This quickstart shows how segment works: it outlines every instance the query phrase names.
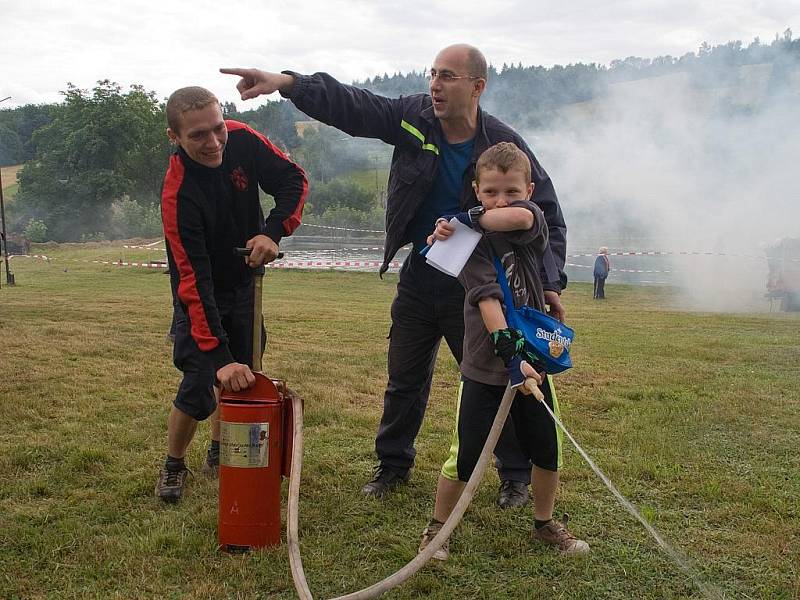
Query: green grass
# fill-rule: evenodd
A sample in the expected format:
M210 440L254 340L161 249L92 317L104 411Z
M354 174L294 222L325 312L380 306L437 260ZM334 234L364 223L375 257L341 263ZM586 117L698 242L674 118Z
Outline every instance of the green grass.
M197 474L180 506L165 506L153 497L153 485L165 448L166 416L179 379L165 335L171 319L168 278L162 271L105 266L82 261L157 258L160 252L122 249L118 243L39 248L54 260L14 259L17 287L0 289L0 474L0 598L294 598L285 546L245 556L226 556L216 551L216 487ZM608 302L592 303L589 286L575 284L564 294L570 323L576 329L575 368L557 378L565 424L616 485L664 535L695 560L705 579L733 598L800 598L800 342L798 314L710 314L673 311L669 289L609 285ZM436 476L448 449L458 373L449 351L441 352L426 421L417 441L418 461L411 484L382 502L362 498L358 491L370 474L374 436L382 405L389 310L397 277L335 272L267 271L264 304L271 341L265 361L269 375L283 378L306 399L306 447L301 494L301 543L309 584L319 599L355 590L393 573L414 556L420 531L431 514ZM494 507L497 477L491 472L453 539L451 561L426 568L390 598L700 598L698 591L614 499L573 449L567 446L557 510L571 512L574 531L593 545L589 557L565 560L528 541L530 510L500 511ZM200 467L208 434L203 424L189 455L190 466Z

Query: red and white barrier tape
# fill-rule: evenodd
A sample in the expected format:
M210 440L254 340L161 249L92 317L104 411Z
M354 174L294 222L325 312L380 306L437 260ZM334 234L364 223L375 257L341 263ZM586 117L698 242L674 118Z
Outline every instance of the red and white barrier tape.
M355 232L376 233L384 234L385 232L382 230L378 230L360 229L331 226L322 225L306 223L302 223L301 226L316 228L326 229L330 230L349 231Z
M44 260L48 262L53 259L44 255L30 255L28 254L18 255L8 255L9 261L15 258L34 258Z
M674 271L668 270L647 270L625 269L618 268L614 267L612 272L637 273L651 273L670 274ZM583 265L571 263L566 263L566 266L568 266L580 268L593 269L593 265Z
M123 245L124 248L135 249L153 249L153 247L163 242L163 240L157 240L151 243L142 245ZM159 250L165 250L162 248L156 248Z
M616 252L609 252L608 256L622 257L627 256L711 256L741 258L760 260L768 259L768 256L720 252L698 251L620 251ZM373 246L354 248L345 247L334 249L302 250L292 250L292 254L305 253L331 253L341 251L384 251L384 247ZM378 230L358 229L303 223L302 226L333 230L360 232L379 233L383 234L385 232ZM123 245L122 248L133 249L149 249L161 251L165 251L165 248L155 248L156 245L163 243L163 240L157 240L151 243L142 245ZM597 257L597 252L569 254L565 258L574 258ZM800 262L800 258L785 258L791 262ZM302 236L294 236L298 238Z
M323 268L379 268L383 262L379 260L283 260L267 264L267 268L285 269L290 268L308 269ZM77 262L125 267L155 268L164 269L169 266L166 261L155 261L139 262L133 261L109 260L66 259L73 262ZM56 259L42 255L10 255L9 259L21 257L41 259L48 262ZM402 263L398 261L392 261L389 265L389 269L399 269Z
M281 269L286 268L315 269L313 268L360 268L364 267L377 268L382 265L382 261L358 260L345 260L341 261L321 260L299 261L291 261L283 260L267 264L266 268L277 268ZM399 261L392 261L389 265L390 270L400 268L401 264Z

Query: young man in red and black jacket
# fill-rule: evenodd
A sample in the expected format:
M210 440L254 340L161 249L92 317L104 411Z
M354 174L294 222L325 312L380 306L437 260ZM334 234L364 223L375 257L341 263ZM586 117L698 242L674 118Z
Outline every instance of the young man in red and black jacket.
M167 101L168 136L177 149L171 157L162 192L162 215L176 316L176 334L172 360L184 374L169 416L167 457L154 491L163 501L179 501L188 473L184 458L199 421L212 417L211 443L203 470L216 475L219 462L219 424L217 414L217 396L219 388L236 391L252 386L252 348L253 278L252 268L276 259L279 241L299 227L308 186L304 171L285 156L265 136L236 121L224 120L218 99L205 88L189 87L176 90ZM275 198L275 206L264 220L259 198L259 188ZM235 247L249 247L252 253L245 259L234 255Z
M382 274L400 247L410 242L415 246L401 269L397 293L392 306L388 364L388 382L375 447L379 462L372 479L361 489L365 494L379 497L408 480L415 456L414 443L426 409L438 347L443 336L457 361L461 361L464 332L463 313L464 291L457 281L429 266L419 253L437 218L479 205L472 188L477 157L488 147L505 140L513 143L525 152L532 164L535 191L533 200L544 212L550 240L544 251L540 275L551 315L563 320L565 312L559 296L565 287L566 225L552 182L522 138L511 128L478 106L489 77L485 58L477 48L460 43L438 52L430 71L430 93L388 98L339 82L326 73L303 75L289 71L276 74L255 69L221 69L225 72L243 77L237 85L243 100L278 91L308 115L354 136L376 138L394 146L386 207L386 236ZM501 484L498 504L502 507L519 506L527 502L530 466L508 429L496 447Z

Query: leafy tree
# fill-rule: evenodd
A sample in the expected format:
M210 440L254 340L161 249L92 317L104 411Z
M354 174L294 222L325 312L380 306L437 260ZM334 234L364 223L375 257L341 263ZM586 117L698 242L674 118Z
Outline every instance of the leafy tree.
M385 218L383 209L376 208L366 211L358 210L345 206L333 206L324 212L324 214L318 220L318 224L327 225L337 227L376 230L380 231L384 226L384 220ZM346 235L350 237L368 237L370 232L347 232Z
M307 119L290 101L280 100L282 101L270 101L256 109L250 110L237 114L232 113L232 117L247 123L253 128L263 133L279 146L287 150L292 150L298 146L300 142L295 125L297 121Z
M158 205L148 204L141 204L135 200L126 197L115 202L111 208L111 232L115 238L125 238L138 237L149 238L161 236L162 226L160 210Z
M22 153L22 144L16 131L12 127L0 124L0 166L19 164Z
M369 168L371 164L369 158L364 150L366 146L364 140L353 138L335 128L316 123L304 129L300 145L293 151L293 157L307 172L311 178L319 180L325 183L337 176L355 169Z
M224 118L228 119L233 118L235 119L238 114L238 111L235 103L231 102L221 102L221 110Z
M29 220L23 231L23 235L31 242L43 242L47 240L47 228L43 221L35 219L29 219Z
M15 109L15 127L22 145L22 152L17 163L27 162L35 157L37 148L36 144L33 140L33 135L36 130L52 122L57 108L55 105L26 105Z
M351 181L339 179L335 179L327 183L323 183L311 186L308 202L308 211L313 214L320 215L335 207L358 211L367 212L375 206L375 199L373 195Z
M99 82L90 94L71 85L64 94L65 100L50 123L34 132L33 139L38 146L36 159L26 164L19 174L20 188L14 204L17 220L38 219L44 222L53 240L60 241L79 239L83 236L102 234L109 226L109 210L113 202L127 195L137 195L141 201L151 204L156 203L169 149L163 130L164 114L153 93L145 91L141 86L134 86L125 94L116 83L105 80Z

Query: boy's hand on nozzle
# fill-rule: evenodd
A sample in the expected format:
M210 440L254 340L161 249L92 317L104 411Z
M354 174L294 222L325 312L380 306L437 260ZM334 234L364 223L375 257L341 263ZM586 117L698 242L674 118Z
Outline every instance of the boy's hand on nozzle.
M505 364L510 380L511 387L518 389L524 394L529 395L533 394L538 400L542 400L543 396L538 386L542 384L543 376L531 365L529 356L524 347L525 341L521 333L515 329L507 328L492 332L491 336L494 344L494 352Z
M542 377L521 355L516 354L506 366L510 379L511 387L517 389L526 395L536 394L538 387L542 382Z

